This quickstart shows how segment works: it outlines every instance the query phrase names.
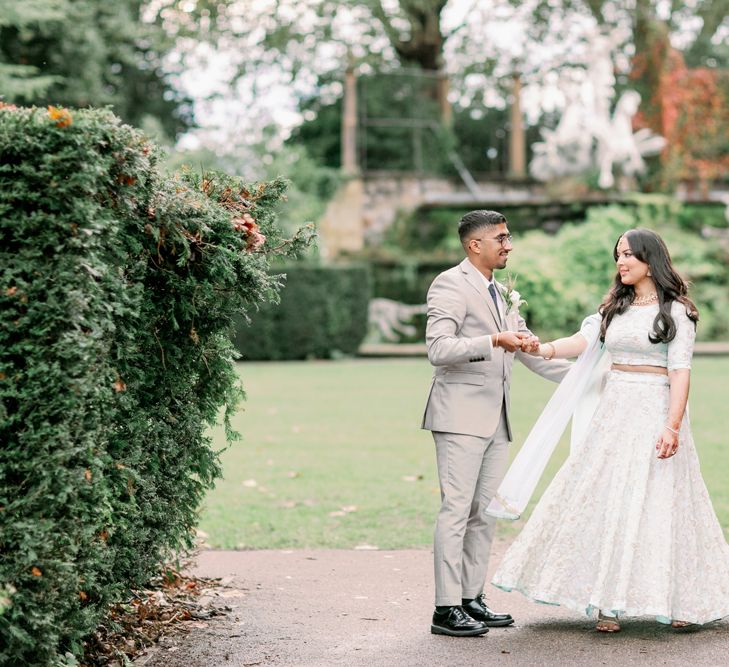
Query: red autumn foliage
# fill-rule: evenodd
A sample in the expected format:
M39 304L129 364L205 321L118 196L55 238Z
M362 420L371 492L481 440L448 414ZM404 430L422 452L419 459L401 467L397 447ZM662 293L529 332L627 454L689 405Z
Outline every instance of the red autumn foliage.
M55 126L59 128L64 128L70 126L73 122L71 114L68 110L50 105L47 108L50 119L55 122Z
M664 168L664 181L686 180L698 182L705 190L711 180L722 177L729 172L729 155L725 149L729 132L729 101L725 92L726 84L721 82L722 73L708 68L688 68L680 52L671 46L667 37L657 37L648 53L636 55L631 79L647 82L654 93L633 120L637 128L647 127L666 138L667 144L661 157Z
M258 250L265 244L266 238L261 232L253 217L248 213L244 213L240 216L232 219L232 224L236 230L244 232L247 236L247 241L246 250L250 252L254 252Z
M117 177L118 182L122 184L128 186L133 186L136 182L136 178L123 174L119 174Z

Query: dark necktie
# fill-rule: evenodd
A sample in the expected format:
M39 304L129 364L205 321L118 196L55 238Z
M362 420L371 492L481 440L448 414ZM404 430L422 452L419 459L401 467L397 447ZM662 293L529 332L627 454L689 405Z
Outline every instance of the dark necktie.
M495 287L493 283L489 283L488 290L494 302L496 310L500 320L500 313L499 304L497 296Z

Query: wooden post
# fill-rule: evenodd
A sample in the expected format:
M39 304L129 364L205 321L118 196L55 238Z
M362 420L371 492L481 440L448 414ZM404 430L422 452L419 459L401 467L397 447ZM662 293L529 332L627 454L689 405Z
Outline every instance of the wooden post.
M441 120L445 127L451 127L453 122L453 116L452 107L448 99L449 87L449 80L447 72L443 69L439 69L437 73L437 96Z
M513 178L523 178L527 176L526 163L526 138L522 113L521 108L521 79L519 73L513 74L513 84L512 101L510 111L511 128L509 146L509 175Z
M341 166L344 172L351 175L358 173L357 146L357 87L355 70L350 60L345 73L341 134Z

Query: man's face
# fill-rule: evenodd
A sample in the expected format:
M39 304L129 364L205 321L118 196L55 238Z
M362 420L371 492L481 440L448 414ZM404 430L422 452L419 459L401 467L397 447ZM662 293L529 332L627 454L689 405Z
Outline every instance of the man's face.
M485 227L478 232L476 237L469 242L470 247L475 254L480 268L491 271L505 268L507 262L508 256L512 249L511 239L507 225L503 223L501 224Z

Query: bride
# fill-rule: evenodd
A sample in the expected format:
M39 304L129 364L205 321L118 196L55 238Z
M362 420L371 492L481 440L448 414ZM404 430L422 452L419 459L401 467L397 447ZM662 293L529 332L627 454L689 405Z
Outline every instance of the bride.
M598 610L597 631L618 632L622 616L650 615L676 628L705 623L729 615L729 550L701 475L687 412L691 362L698 312L687 294L687 286L674 269L663 240L651 230L633 229L620 236L613 252L618 271L614 285L599 310L599 315L585 321L598 324L593 329L612 360L597 408L583 434L535 508L527 524L507 552L492 581L499 589L519 591L534 601L561 605L590 614ZM589 325L570 337L531 346L531 352L547 358L577 356L588 348ZM506 505L507 490L499 490L498 500ZM522 478L529 477L525 467Z

